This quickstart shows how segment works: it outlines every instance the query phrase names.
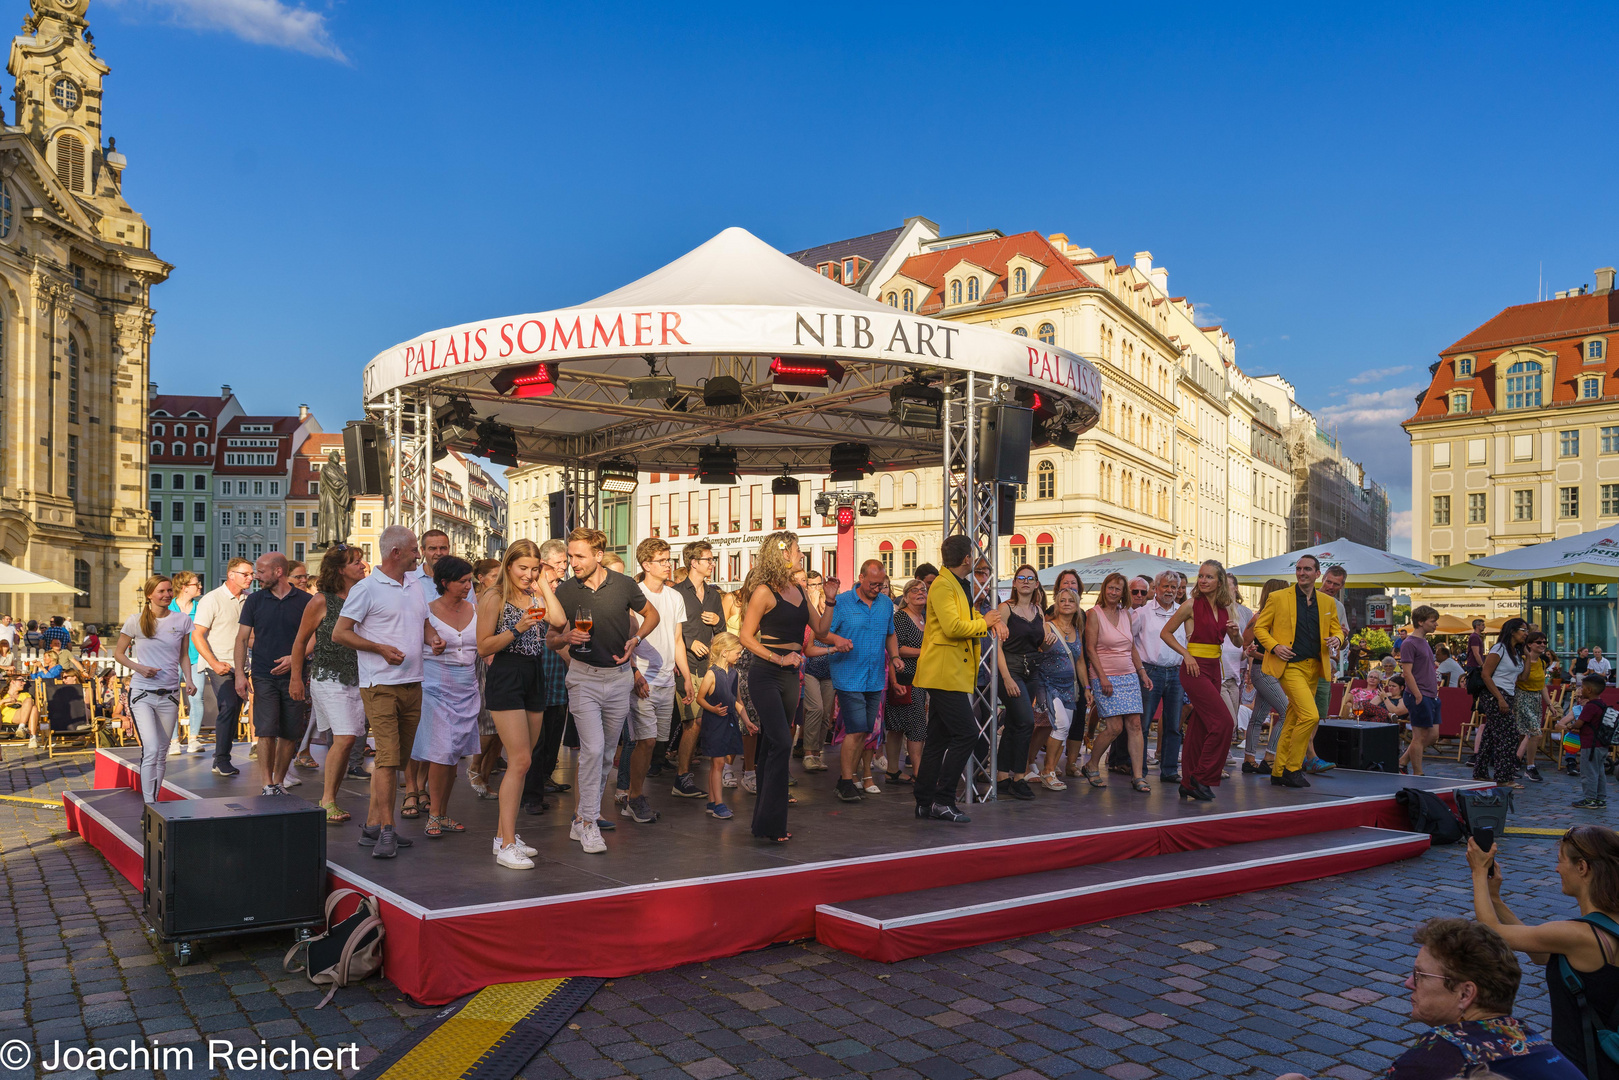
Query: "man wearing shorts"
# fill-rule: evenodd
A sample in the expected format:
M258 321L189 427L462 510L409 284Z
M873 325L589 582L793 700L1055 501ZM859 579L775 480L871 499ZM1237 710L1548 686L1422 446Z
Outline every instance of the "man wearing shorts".
M680 706L683 723L677 758L678 763L677 776L671 792L675 795L688 798L705 798L708 794L697 786L690 764L697 742L701 721L701 710L695 705L695 690L707 671L709 663L708 646L715 633L724 629L725 619L720 590L708 584L713 575L715 559L711 545L704 540L685 544L682 553L682 561L686 570L685 578L672 586L684 600L686 619L681 629L681 636L686 648L686 665L692 680L686 683Z
M858 802L863 797L856 781L863 751L875 727L890 671L901 667L894 625L895 604L884 587L886 576L881 562L870 558L862 564L855 588L836 597L826 643L832 646L831 676L844 734L840 751L841 774L835 791L842 802Z
M418 540L410 529L395 524L384 529L378 539L379 560L372 573L351 588L332 633L333 643L356 650L362 701L376 745L366 824L361 828L360 846L373 846L373 857L391 858L412 842L394 834L394 797L399 771L410 753L421 716L423 660L427 611L421 591L407 582L406 575L419 564Z
M1426 637L1438 626L1439 614L1432 606L1421 605L1411 615L1414 632L1401 641L1399 657L1406 685L1403 697L1411 730L1411 740L1399 764L1409 765L1414 775L1423 775L1423 755L1426 747L1437 742L1440 720L1437 664Z
M253 571L262 588L248 596L241 611L234 649L234 689L239 699L247 699L249 687L249 641L251 636L252 719L258 746L258 760L264 772L263 795L281 795L289 764L306 728L305 703L293 699L290 688L292 650L309 596L293 588L287 577L289 565L283 554L273 551L258 558Z

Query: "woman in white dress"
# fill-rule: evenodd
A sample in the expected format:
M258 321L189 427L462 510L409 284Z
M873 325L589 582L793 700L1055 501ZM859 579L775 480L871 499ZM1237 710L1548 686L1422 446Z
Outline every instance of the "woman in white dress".
M434 568L434 583L440 596L429 604L428 624L443 643L424 655L423 698L422 715L411 757L429 763L427 779L430 807L425 833L430 838L464 831L464 826L448 815L448 801L461 758L480 753L479 718L481 700L476 663L477 649L476 607L468 600L473 580L472 564L452 555L440 558Z

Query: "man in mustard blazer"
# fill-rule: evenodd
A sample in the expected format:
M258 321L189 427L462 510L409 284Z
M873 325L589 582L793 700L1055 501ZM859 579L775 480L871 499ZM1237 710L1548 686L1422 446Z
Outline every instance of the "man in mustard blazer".
M923 641L912 685L927 690L929 722L923 753L913 786L917 818L966 823L971 819L955 807L956 789L978 737L972 700L980 661L979 639L992 632L1004 640L1005 634L998 606L979 616L972 602L969 577L974 549L970 537L955 534L944 540L940 550L945 571L936 577L929 589Z
M1255 621L1255 638L1266 652L1261 666L1265 674L1278 679L1289 702L1272 775L1272 784L1295 788L1310 787L1302 771L1305 755L1320 717L1316 700L1316 687L1324 671L1329 670L1331 652L1340 647L1342 631L1335 602L1322 603L1323 596L1314 588L1321 571L1314 555L1302 555L1295 566L1296 588L1273 592Z

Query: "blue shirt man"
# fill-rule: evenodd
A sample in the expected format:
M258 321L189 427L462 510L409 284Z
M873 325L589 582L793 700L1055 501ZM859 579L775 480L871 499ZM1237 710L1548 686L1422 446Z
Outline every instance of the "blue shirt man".
M874 559L863 564L856 588L837 595L827 640L835 650L831 658L832 681L838 701L839 717L845 733L840 752L842 774L837 791L840 799L847 802L860 801L861 795L853 780L867 739L851 737L872 734L887 682L887 671L898 664L898 647L894 629L895 605L884 587L885 575L881 562Z

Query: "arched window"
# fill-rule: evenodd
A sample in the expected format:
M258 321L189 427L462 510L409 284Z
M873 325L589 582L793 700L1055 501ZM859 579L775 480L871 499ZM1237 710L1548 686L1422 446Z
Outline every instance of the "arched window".
M888 541L883 541L878 546L878 557L886 574L892 577L894 572L894 551L892 543Z
M962 285L960 280L951 281L949 288L950 292L950 301L953 305L962 303Z
M74 563L74 587L79 591L74 600L74 607L90 607L92 600L90 593L91 585L91 573L89 563L81 559L76 559Z
M178 437L184 437L187 433L187 427L183 424L176 424L174 427L174 435Z
M890 509L894 507L895 484L893 476L887 473L880 475L878 482L878 500L880 509Z
M162 456L164 452L162 443L154 441L150 445L149 449L151 456L157 457Z
M196 443L193 447L193 456L202 458L207 456L207 444L203 443Z
M914 300L912 290L906 289L902 295L902 307L904 311L909 312L914 311Z
M1140 489L1139 504L1142 509L1146 510L1150 510L1151 506L1151 487L1149 482L1144 479L1140 481Z
M1050 499L1055 497L1056 479L1056 470L1050 460L1042 460L1037 464L1036 474L1037 478L1036 495L1037 499Z
M900 573L907 578L914 577L918 563L918 546L914 540L906 539L901 546L901 562Z
M1542 366L1532 361L1520 361L1513 364L1507 369L1506 388L1506 409L1534 408L1540 407L1542 402Z
M886 301L890 307L898 307L898 297L896 293L891 291L887 295Z
M1022 327L1017 327L1011 332L1016 336L1028 337L1029 336L1027 328Z
M1037 335L1041 341L1047 344L1055 345L1056 341L1056 332L1053 323L1043 323L1038 328Z
M979 300L979 278L972 277L967 280L967 300L970 302Z
M1028 561L1028 543L1026 537L1020 533L1015 533L1010 539L1011 567L1014 569Z
M65 133L58 136L56 143L55 171L58 178L71 192L85 194L85 144L76 134Z
M0 238L8 237L11 230L13 217L13 208L12 197L8 187L0 184Z
M166 433L165 425L161 424L152 424L152 435L159 437L164 436Z
M202 438L206 438L208 433L205 425L196 425L194 433L196 437Z
M176 442L171 445L172 454L177 457L184 457L186 453L185 443Z
M1013 291L1017 293L1022 293L1027 291L1028 285L1028 278L1026 268L1019 267L1014 270L1013 275Z
M1045 570L1055 565L1054 544L1054 538L1048 533L1040 533L1036 539L1036 570Z
M916 507L919 501L918 494L918 476L912 472L907 472L902 476L900 486L900 504L902 508L909 508Z

